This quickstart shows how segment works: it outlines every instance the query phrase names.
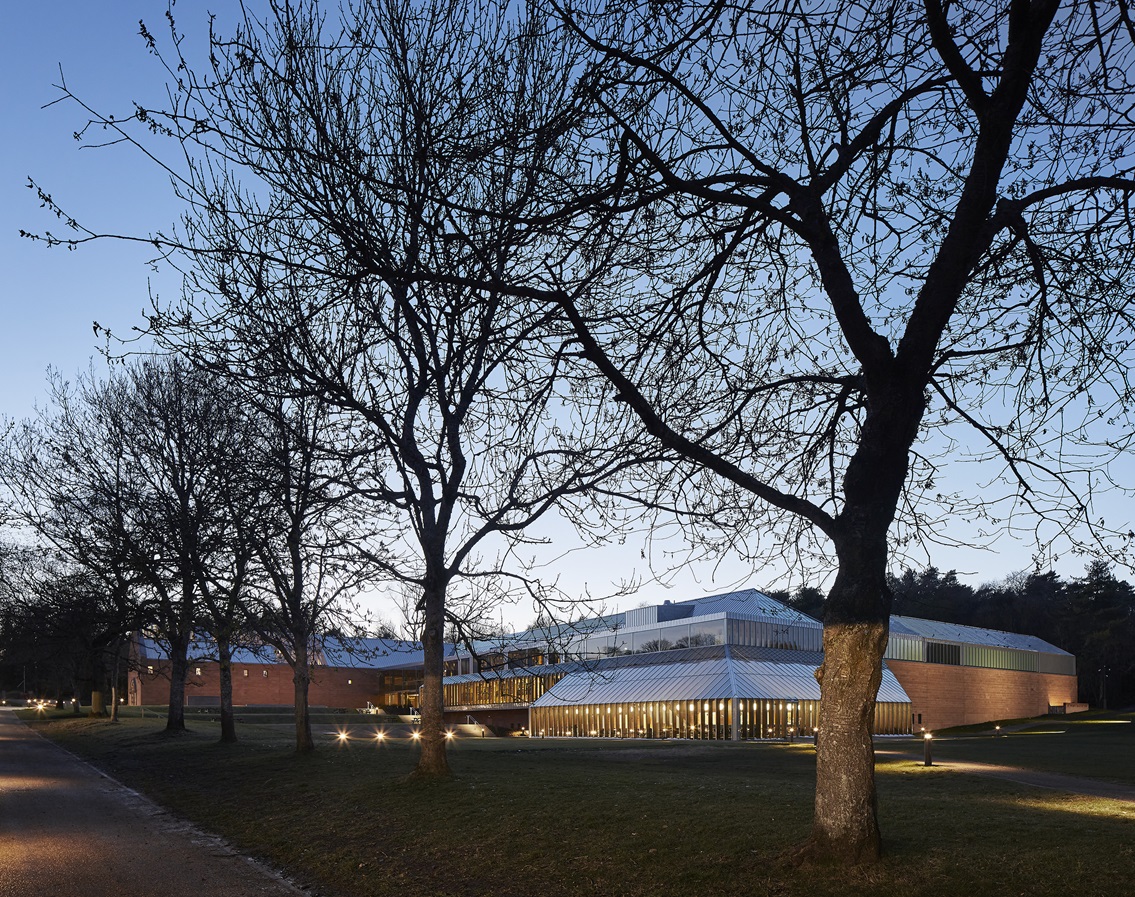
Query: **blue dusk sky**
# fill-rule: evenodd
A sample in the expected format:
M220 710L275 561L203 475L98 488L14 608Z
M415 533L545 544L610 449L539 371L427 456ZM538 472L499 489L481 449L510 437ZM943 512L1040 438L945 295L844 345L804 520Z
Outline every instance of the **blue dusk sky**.
M164 176L129 147L82 149L73 136L87 122L83 110L68 101L55 104L61 77L94 108L128 114L135 99L157 106L164 94L162 72L137 33L141 18L156 35L165 29L166 0L54 0L47 2L8 0L0 5L0 63L2 67L4 140L0 141L0 262L4 275L0 292L4 326L0 327L0 418L27 418L44 396L45 373L50 365L69 376L91 364L101 367L93 321L124 335L141 322L151 291L172 298L179 288L179 278L170 271L150 270L147 246L106 240L70 251L20 239L19 230L67 235L65 226L42 210L27 180L32 178L76 217L100 232L143 235L170 227L180 213ZM621 604L688 598L741 585L762 588L799 586L800 575L766 568L755 572L745 563L727 558L693 565L673 577L670 585L648 584ZM566 590L607 594L615 581L651 575L642 558L642 536L629 536L625 545L574 553L548 567ZM940 551L930 559L941 569L955 568L974 586L1032 566L1030 545L1002 537L993 552ZM205 42L209 10L232 13L235 3L182 0L174 6L179 26L197 47ZM1056 566L1065 577L1081 575L1085 559L1068 557ZM509 615L518 623L528 622L533 614L526 606ZM1120 505L1108 509L1114 516L1131 515Z

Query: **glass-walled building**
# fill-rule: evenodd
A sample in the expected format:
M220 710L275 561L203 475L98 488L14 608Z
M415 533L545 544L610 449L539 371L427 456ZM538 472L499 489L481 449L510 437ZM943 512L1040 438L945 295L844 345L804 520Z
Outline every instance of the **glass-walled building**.
M530 734L556 737L689 738L703 740L781 739L812 735L819 724L819 687L813 673L822 661L821 653L726 644L596 663L563 676L530 706ZM886 670L878 695L875 734L901 734L910 733L910 702L892 674Z
M474 721L496 729L556 737L682 738L736 740L810 736L819 725L819 688L813 673L822 661L822 624L756 590L746 590L679 602L667 602L570 625L530 629L453 658L444 688L447 711L452 721ZM903 734L924 729L1043 714L1076 701L1075 657L1035 637L903 617L893 617L874 721L875 734Z
M576 624L518 633L506 642L482 645L477 654L458 657L452 667L459 673L445 679L445 705L450 718L551 737L615 737L735 740L810 736L818 724L819 688L813 673L822 661L822 627L819 622L753 589L679 602L667 602ZM911 732L910 701L890 671L885 671L876 718L877 734L898 734ZM520 657L539 657L537 664L518 662Z

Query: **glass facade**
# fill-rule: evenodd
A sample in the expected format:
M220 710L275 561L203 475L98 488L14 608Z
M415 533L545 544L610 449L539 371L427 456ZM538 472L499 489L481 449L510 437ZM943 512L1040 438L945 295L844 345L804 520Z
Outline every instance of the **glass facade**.
M1075 658L1070 655L1049 654L1025 649L967 643L955 643L929 640L914 636L900 635L891 635L885 655L887 659L1027 672L1050 672L1068 675L1075 675Z
M660 701L617 704L535 707L530 710L530 731L535 736L559 737L684 738L702 740L733 740L735 721L738 728L736 738L742 740L811 737L819 724L819 702L814 700L786 701L720 698L715 700ZM910 703L889 702L876 705L874 734L910 734Z
M443 683L444 704L447 710L470 710L506 705L527 705L535 701L564 676L563 670L541 674L502 676L496 676L490 673L461 677L461 681Z
M476 658L484 671L487 658L494 672L471 675L472 662L459 660L454 668L461 674L444 683L446 708L460 713L500 707L530 710L530 732L559 737L683 738L706 740L778 739L810 736L819 725L819 690L812 674L821 661L823 626L800 615L776 614L747 592L733 596L716 596L706 605L667 605L635 609L597 622L603 627L586 632L575 631L558 647L539 643L539 634L526 633L516 644L495 646L496 656ZM892 630L885 657L893 660L1011 670L1074 672L1074 658L1039 652L1024 642L1013 647L972 643L947 625L910 618ZM912 731L911 702L892 672L886 670L875 711L874 734L907 734ZM988 632L975 633L975 642L994 640Z

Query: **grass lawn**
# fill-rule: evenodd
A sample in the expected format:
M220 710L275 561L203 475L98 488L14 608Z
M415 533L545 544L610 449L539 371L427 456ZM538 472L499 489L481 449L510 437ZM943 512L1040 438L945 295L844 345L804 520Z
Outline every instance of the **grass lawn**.
M809 831L815 757L809 745L514 739L459 740L450 748L454 779L430 784L408 779L417 750L409 740L374 741L372 727L351 716L352 740L340 745L330 735L313 756L294 755L286 724L243 724L237 746L218 745L216 723L190 721L190 733L170 739L156 716L116 723L62 716L41 718L40 730L153 798L328 895L493 895L497 897L592 895L851 895L1113 895L1130 893L1135 872L1135 805L1018 786L899 759L881 760L878 769L880 812L888 853L883 863L868 869L786 868L778 858ZM935 757L959 750L969 759L1006 763L1030 756L1062 767L1059 757L1092 755L1099 739L1125 739L1128 763L1133 756L1132 725L1083 723L1052 736L1024 734L940 742ZM1119 748L1108 740L1101 753Z
M1063 717L1052 717L1027 722L1027 727L1001 737L988 734L989 727L983 727L983 734L963 732L935 743L934 754L938 757L1000 764L1101 779L1135 785L1135 714L1122 714L1097 711ZM1011 721L1005 725L1016 728Z

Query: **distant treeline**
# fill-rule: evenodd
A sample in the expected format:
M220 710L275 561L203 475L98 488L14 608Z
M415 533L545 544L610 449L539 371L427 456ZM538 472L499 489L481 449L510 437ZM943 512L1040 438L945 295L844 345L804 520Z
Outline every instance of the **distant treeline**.
M974 588L959 581L954 571L943 573L933 566L921 571L905 570L901 576L889 578L894 614L1033 635L1076 655L1080 700L1097 707L1123 708L1135 705L1135 587L1116 577L1107 563L1091 562L1083 577L1066 580L1054 572L1014 574L1003 581ZM769 593L803 612L822 620L824 593L813 587L803 587L793 594L781 591Z

